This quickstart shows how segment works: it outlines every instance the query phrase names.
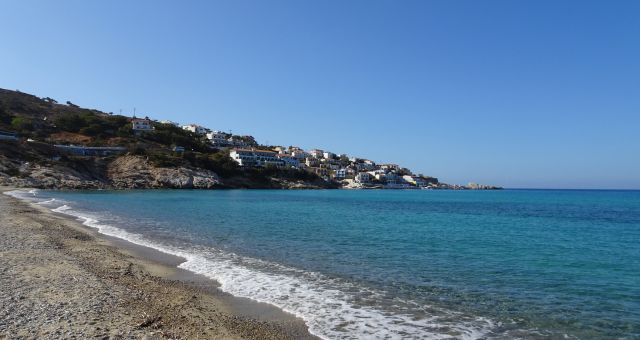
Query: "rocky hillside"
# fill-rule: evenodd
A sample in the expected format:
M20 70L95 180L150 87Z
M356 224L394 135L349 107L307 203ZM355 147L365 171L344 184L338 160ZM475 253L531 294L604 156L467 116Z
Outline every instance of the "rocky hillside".
M79 107L73 103L61 104L50 98L41 98L16 91L0 89L0 131L17 134L17 141L0 137L0 185L43 188L113 188L117 189L134 188L194 188L201 189L224 188L334 188L337 184L324 182L318 176L305 171L289 169L240 169L224 150L212 149L204 138L169 124L155 124L153 133L133 134L129 117ZM100 157L72 155L61 151L53 145L108 146L117 146L125 149L121 154ZM184 147L185 152L173 152L175 146Z

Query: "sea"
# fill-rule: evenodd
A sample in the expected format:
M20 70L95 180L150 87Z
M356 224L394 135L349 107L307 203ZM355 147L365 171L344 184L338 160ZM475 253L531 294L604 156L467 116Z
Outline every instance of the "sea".
M53 191L14 191L9 194L72 217L102 233L185 258L180 267L218 281L222 290L233 295L271 304L304 319L312 334L327 339L640 339L640 191L536 190L466 191L396 190L225 190Z

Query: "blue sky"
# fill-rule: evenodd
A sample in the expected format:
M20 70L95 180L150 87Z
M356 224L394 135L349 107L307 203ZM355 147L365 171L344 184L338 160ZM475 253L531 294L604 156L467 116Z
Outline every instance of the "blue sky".
M627 1L111 1L56 1L4 0L0 6L0 86L116 113L130 114L133 108L154 118L199 123L211 128L253 135L261 142L324 149L402 165L451 183L479 182L514 187L565 188L640 188L640 1Z

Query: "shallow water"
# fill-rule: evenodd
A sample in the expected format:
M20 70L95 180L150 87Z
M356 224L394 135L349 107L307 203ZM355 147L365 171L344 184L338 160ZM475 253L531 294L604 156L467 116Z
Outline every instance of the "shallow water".
M63 192L41 191L14 193L56 211L72 215L105 233L187 258L182 267L218 280L225 291L278 306L305 319L312 333L327 338L510 338L514 337L625 338L640 337L640 191L569 191L535 190L473 191L298 191L232 190L228 191L121 191Z

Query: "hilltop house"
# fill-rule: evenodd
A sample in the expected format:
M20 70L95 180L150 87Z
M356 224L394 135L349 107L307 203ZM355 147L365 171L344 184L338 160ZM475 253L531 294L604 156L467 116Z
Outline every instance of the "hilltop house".
M132 130L137 131L135 132L142 131L152 131L153 129L152 123L150 119L146 118L143 119L139 118L135 118L131 119L132 126Z
M204 135L207 133L207 129L206 128L196 124L188 124L190 125L185 125L181 127L183 128L181 129L186 130L199 135Z

